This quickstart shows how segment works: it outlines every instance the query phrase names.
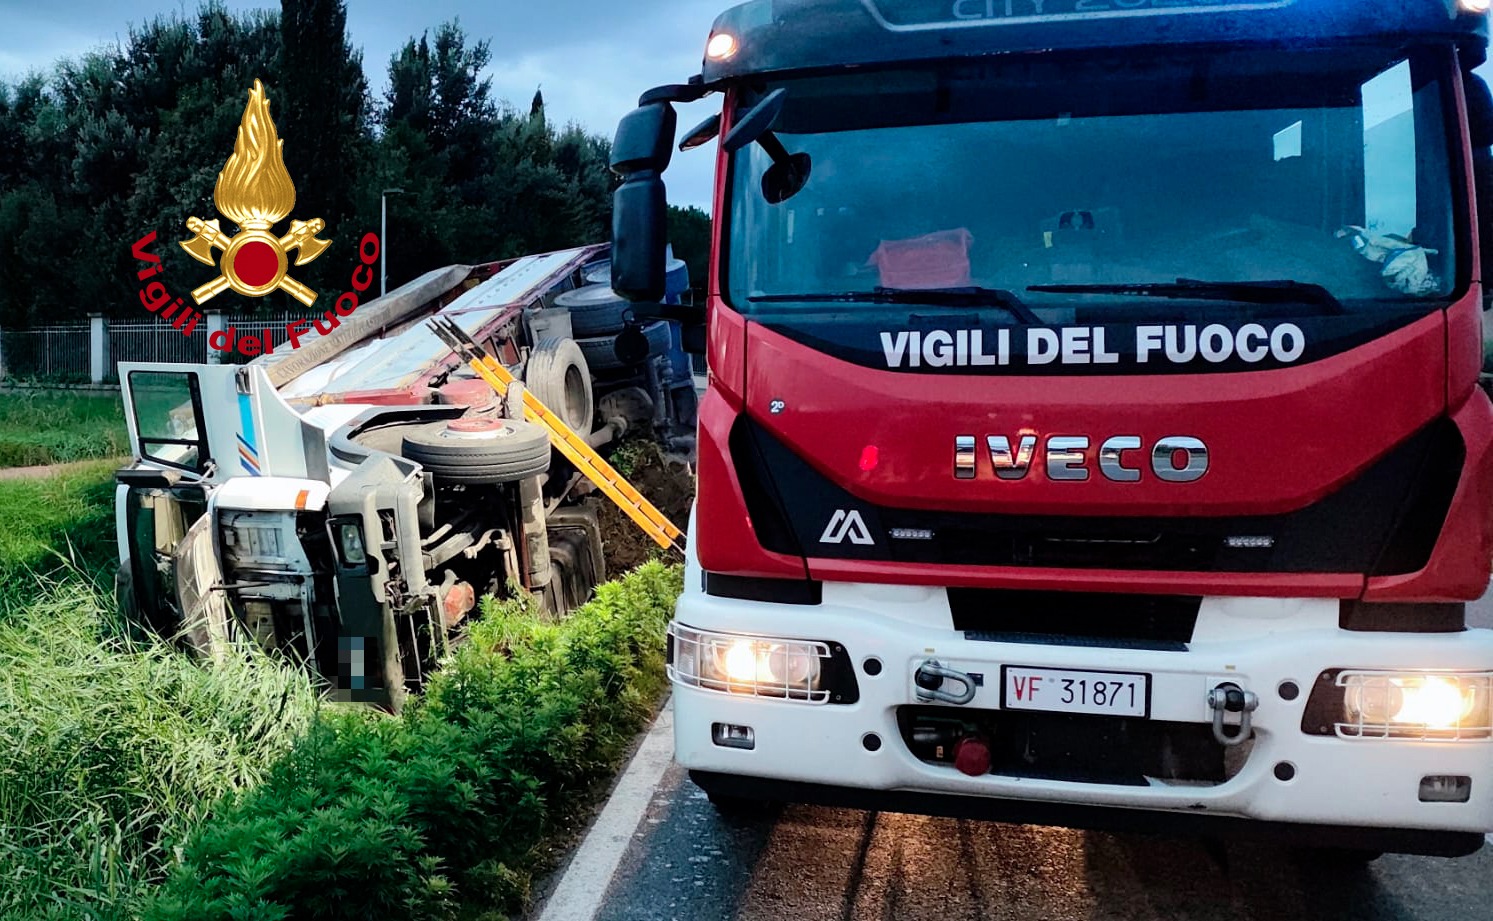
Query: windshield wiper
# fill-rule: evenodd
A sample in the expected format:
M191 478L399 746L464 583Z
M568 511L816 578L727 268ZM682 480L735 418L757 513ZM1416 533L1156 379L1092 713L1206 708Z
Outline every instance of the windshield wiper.
M1114 294L1139 297L1233 301L1257 304L1307 303L1338 314L1346 312L1341 302L1322 285L1289 280L1216 282L1181 278L1174 283L1089 284L1061 284L1030 286L1027 291L1055 294Z
M1005 309L1025 325L1041 325L1041 321L1014 292L1001 289L977 287L963 287L924 289L905 289L878 287L872 291L860 292L760 295L748 298L753 303L837 303L899 304L956 307L997 307Z

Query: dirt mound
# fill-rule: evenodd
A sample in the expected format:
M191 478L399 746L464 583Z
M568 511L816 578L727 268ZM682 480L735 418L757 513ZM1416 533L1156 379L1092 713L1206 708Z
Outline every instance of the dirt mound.
M635 440L626 442L611 458L612 465L672 522L683 531L686 527L695 491L694 470L681 459L666 457L652 441ZM651 538L610 501L604 501L601 518L608 578L614 578L664 553ZM670 552L666 558L678 559L678 555Z

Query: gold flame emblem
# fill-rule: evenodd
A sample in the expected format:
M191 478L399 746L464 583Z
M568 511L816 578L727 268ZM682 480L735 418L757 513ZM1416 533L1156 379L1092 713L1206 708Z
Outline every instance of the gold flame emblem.
M277 134L262 83L256 79L245 108L232 154L218 176L213 197L219 212L240 226L240 233L230 236L221 231L220 220L205 221L191 216L185 226L196 236L180 244L192 257L205 264L219 266L220 276L192 292L198 306L230 288L247 297L259 297L281 289L308 307L314 305L317 293L289 276L289 252L297 251L296 266L308 264L323 254L331 241L316 238L326 228L323 219L293 220L285 236L274 235L271 228L293 211L296 198L295 187L283 160L283 142ZM223 250L221 260L214 257L213 249Z

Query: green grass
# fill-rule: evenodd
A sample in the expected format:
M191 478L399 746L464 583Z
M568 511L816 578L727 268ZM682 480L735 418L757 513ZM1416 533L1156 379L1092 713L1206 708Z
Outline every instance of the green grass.
M0 481L0 611L4 611L4 600L26 597L37 584L37 576L47 574L72 563L88 574L106 573L111 576L117 558L114 528L112 463L98 462L49 477Z
M110 586L116 558L112 508L112 465L100 462L55 477L0 482L0 918L110 919L127 917L128 906L167 874L175 859L175 847L230 793L252 787L305 733L317 703L310 682L300 669L249 650L216 665L203 665L119 621Z
M174 861L174 846L200 825L224 796L253 787L306 731L318 703L301 670L251 650L204 667L160 642L134 642L114 619L112 599L86 578L46 584L35 599L7 611L0 627L0 755L0 917L73 919L126 917L127 906L165 876Z
M122 403L119 396L47 391L17 391L0 394L0 467L38 466L128 455L130 450Z

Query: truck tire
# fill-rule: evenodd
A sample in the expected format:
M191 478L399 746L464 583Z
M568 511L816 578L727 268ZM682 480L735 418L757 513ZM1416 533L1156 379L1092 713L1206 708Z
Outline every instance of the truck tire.
M599 371L610 371L631 367L617 358L616 351L617 334L578 340L579 346L590 368ZM666 354L672 347L668 322L660 321L645 327L643 331L648 341L650 355Z
M592 284L560 295L555 301L555 307L568 310L571 319L572 331L576 337L591 337L620 332L624 327L631 304L617 295L608 284Z
M409 430L403 438L403 456L421 464L441 482L452 484L485 485L520 481L548 471L552 451L547 432L540 426L504 419L460 419L455 421L434 423Z
M573 430L582 436L589 435L594 427L595 401L591 376L585 355L573 339L548 338L540 341L530 355L525 374L525 385L536 398L557 415Z

